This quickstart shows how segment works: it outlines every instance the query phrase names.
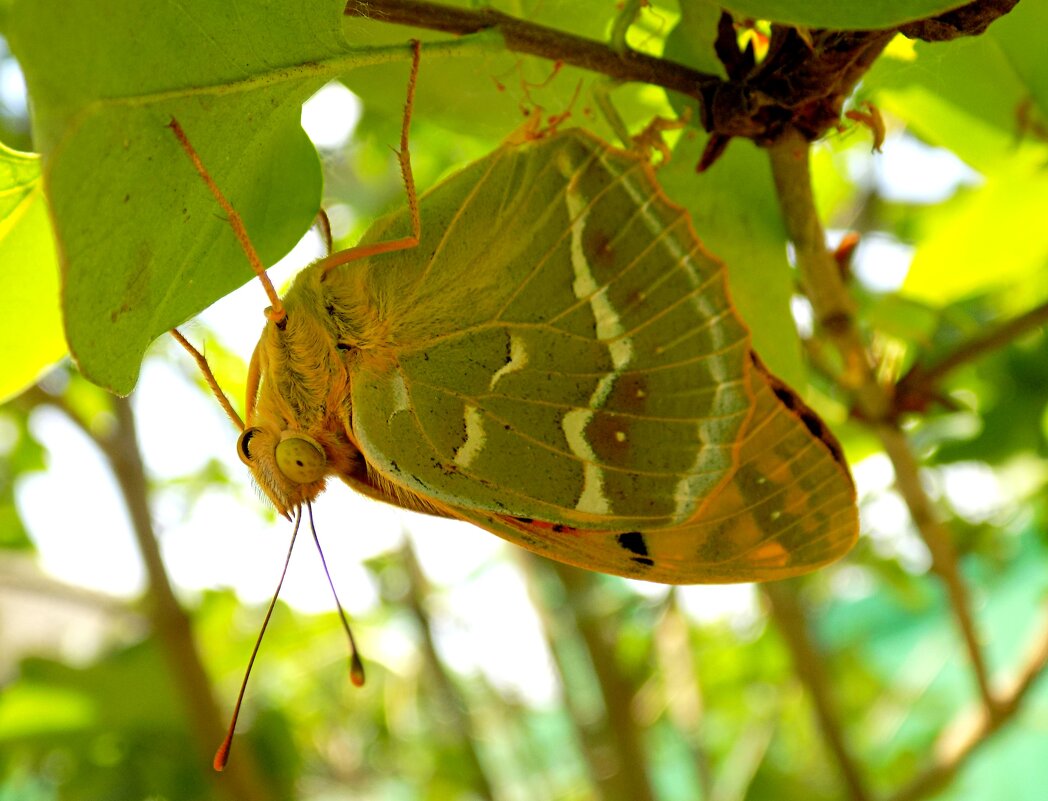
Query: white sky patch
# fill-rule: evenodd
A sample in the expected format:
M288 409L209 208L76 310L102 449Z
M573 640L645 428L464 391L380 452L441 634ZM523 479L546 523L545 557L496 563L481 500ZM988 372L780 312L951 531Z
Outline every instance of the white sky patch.
M951 197L960 187L976 185L982 181L981 176L948 150L930 146L905 133L889 134L883 145L881 157L872 159L874 179L880 192L887 200L918 203L936 203Z
M44 408L33 413L30 423L34 436L53 454L61 454L61 458L50 458L47 472L31 473L19 480L16 488L19 512L37 548L41 565L45 572L60 580L117 596L131 597L141 592L145 585L144 571L120 492L102 456L85 435L59 412Z
M903 567L913 573L923 573L930 565L930 556L926 547L916 532L904 501L894 489L895 476L889 458L883 452L869 456L852 466L852 474L855 481L860 502L860 529L869 540L875 551L883 557L897 559Z
M790 310L799 333L804 338L810 338L814 331L814 313L810 302L807 297L800 295L793 295L790 299Z
M354 132L361 115L361 104L359 98L339 82L331 82L324 86L303 105L301 118L302 125L308 136L320 150L337 150L344 146Z
M941 479L943 491L950 503L960 516L972 523L980 523L990 521L1005 505L1005 498L995 473L986 464L975 462L968 462L942 466L938 469Z
M455 670L464 674L481 673L500 691L522 698L529 704L549 705L557 703L558 682L541 623L530 601L526 582L518 569L510 564L489 564L470 581L456 581L437 596L447 602L434 604L431 616L437 646L443 659ZM469 609L468 618L462 613ZM493 598L502 599L493 604Z
M914 247L887 236L875 234L862 237L853 258L853 270L863 284L874 291L887 292L899 289L904 282L914 255Z
M677 588L678 598L685 613L689 618L701 624L711 624L721 622L729 622L736 628L746 628L760 617L760 608L755 585L750 583L719 585L698 585L682 586Z
M24 117L27 113L27 90L23 75L16 61L11 58L5 58L0 63L0 106L4 107L12 116Z

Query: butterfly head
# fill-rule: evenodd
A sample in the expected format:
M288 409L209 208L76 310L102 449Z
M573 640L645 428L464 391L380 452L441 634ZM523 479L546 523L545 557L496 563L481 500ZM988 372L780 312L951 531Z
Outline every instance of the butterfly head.
M251 470L259 486L283 516L289 517L291 511L312 500L323 490L326 476L330 471L324 447L315 439L302 431L292 430L277 431L261 426L251 426L244 430L237 443L238 456Z

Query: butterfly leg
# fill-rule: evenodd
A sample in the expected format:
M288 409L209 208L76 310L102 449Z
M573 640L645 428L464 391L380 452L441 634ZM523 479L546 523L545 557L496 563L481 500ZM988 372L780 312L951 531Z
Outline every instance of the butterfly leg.
M421 51L421 43L417 40L413 40L414 55L408 83L399 148L397 155L403 182L406 190L411 220L412 232L410 236L351 248L334 253L319 261L316 266L324 273L346 263L380 254L418 247L421 231L421 227L416 190L410 162L409 141L409 132Z
M278 323L286 317L283 305L251 241L241 218L205 168L200 157L177 120L172 118L169 125L186 154L216 200L227 216L228 221L249 261L252 268L262 283L271 304L270 308L266 310L266 316Z

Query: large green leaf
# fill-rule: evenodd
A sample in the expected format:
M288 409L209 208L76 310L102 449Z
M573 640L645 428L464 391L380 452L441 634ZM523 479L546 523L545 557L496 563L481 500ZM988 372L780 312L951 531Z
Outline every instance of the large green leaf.
M871 2L864 0L728 0L723 6L740 15L799 26L846 29L874 29L891 27L915 20L937 15L967 4L969 0L878 0Z
M1048 214L1048 185L1043 166L1048 159L1048 145L1037 132L1037 123L1048 118L1048 69L1044 65L1042 32L1048 23L1048 5L1022 2L1014 11L993 25L985 36L942 45L917 44L915 62L883 57L868 75L864 87L879 106L905 121L912 131L930 143L950 149L985 176L985 182L941 209L927 222L902 291L925 302L941 304L1021 281L1035 298L1044 293L1043 265L1048 258L1048 233L1041 222Z
M65 352L58 298L58 264L41 183L39 158L7 149L0 143L0 320L0 353L4 353L4 368L0 375L0 401L13 396L35 380L43 369L61 357Z
M902 289L906 295L929 303L942 304L989 290L1023 284L1026 303L1043 298L1048 284L1044 272L1048 254L1048 228L1043 224L1048 217L1048 176L1039 162L1018 161L991 173L984 185L960 198L930 225L920 242Z
M35 141L44 158L44 173L64 275L63 303L67 338L82 371L94 381L123 394L133 387L145 346L169 327L179 324L252 276L223 216L166 125L173 116L180 121L214 177L243 218L264 261L271 262L287 251L309 224L318 208L321 182L317 156L299 125L300 103L323 83L362 61L407 57L407 50L350 51L341 34L341 1L317 0L292 4L263 0L229 4L195 0L137 5L114 0L17 0L5 22L12 49L21 62L33 100Z

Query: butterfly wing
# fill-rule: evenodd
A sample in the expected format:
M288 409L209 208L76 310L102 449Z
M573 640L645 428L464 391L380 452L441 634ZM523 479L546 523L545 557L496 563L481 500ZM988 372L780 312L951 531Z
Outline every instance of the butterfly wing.
M547 557L597 571L670 584L711 583L776 580L802 574L840 558L853 546L859 529L854 488L837 442L813 412L789 389L755 362L748 376L755 389L754 411L741 435L737 467L688 520L664 528L641 531L589 531L459 508L454 513L508 540Z
M728 300L723 268L702 249L685 212L662 197L646 161L576 131L519 146L503 147L421 198L424 237L418 248L347 265L339 271L363 309L353 342L360 354L351 379L353 434L370 465L392 481L445 505L589 529L646 530L685 522L733 469L737 437L753 406L753 389L747 384L748 335ZM403 214L379 224L363 241L393 238L408 223Z

